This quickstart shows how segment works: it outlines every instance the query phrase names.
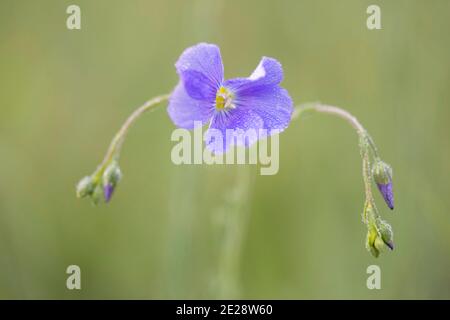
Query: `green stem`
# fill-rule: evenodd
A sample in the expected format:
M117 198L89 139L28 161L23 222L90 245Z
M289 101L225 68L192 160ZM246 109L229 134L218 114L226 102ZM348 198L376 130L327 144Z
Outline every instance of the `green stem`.
M307 103L299 106L294 110L293 118L300 117L307 113L314 112L333 115L341 118L347 121L356 131L360 139L360 148L363 165L363 177L365 190L366 202L370 203L373 207L375 204L371 188L371 180L372 182L370 165L369 150L370 149L375 159L379 159L379 156L377 148L373 140L366 130L358 120L357 118L347 111L338 107L319 103ZM378 215L377 210L374 209L375 214ZM367 217L363 217L364 221Z
M356 131L360 137L364 137L372 151L375 158L379 158L378 151L376 146L373 140L366 130L358 120L357 118L347 111L338 107L319 103L306 103L296 107L295 112L294 110L293 118L301 117L303 115L310 112L314 112L328 114L336 116L341 118L347 121Z
M112 160L118 160L123 143L128 132L131 127L142 114L156 106L162 102L167 101L171 95L167 94L155 97L147 101L130 115L124 123L111 142L102 162L93 175L94 179L98 181L101 177L106 167L110 164Z
M368 132L366 130L365 135L365 137L367 141L375 159L380 159L380 157L378 151L378 150L372 138Z
M220 252L217 277L218 284L217 297L220 299L234 299L239 298L240 290L239 284L241 255L244 239L247 232L248 222L250 214L250 209L247 204L250 196L251 185L253 180L253 175L250 167L238 165L236 171L235 184L229 194L223 206L224 221L223 222L223 235Z

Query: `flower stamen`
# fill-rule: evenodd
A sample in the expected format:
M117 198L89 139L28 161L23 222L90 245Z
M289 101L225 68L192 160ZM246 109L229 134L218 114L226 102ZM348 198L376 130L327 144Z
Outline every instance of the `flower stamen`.
M233 102L234 94L226 88L222 86L221 86L218 91L217 90L215 104L216 110L230 109L234 109L235 105L231 102Z

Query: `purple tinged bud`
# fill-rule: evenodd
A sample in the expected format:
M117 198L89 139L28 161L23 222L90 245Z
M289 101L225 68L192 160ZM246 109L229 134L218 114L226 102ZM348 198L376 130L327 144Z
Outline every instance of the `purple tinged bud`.
M389 223L383 220L379 219L377 222L377 228L382 240L387 247L389 247L389 249L394 250L394 244L393 240L394 236L392 228Z
M394 209L394 200L392 180L392 168L387 164L381 160L377 160L372 170L372 174L375 182L386 203L390 209Z
M386 184L381 184L377 183L378 188L384 199L386 203L390 209L394 209L394 199L392 186L392 182L390 182Z
M394 245L393 241L390 241L385 243L391 250L394 250Z
M114 190L114 186L111 184L107 184L103 187L105 202L107 203L109 202L112 196Z
M375 257L377 257L387 248L394 251L394 236L393 231L391 225L387 222L378 217L369 221L368 226L368 231L366 241L366 247L371 254Z
M120 180L122 175L121 172L119 165L118 165L117 161L113 161L105 170L103 174L103 192L105 201L107 204L110 200L116 187Z

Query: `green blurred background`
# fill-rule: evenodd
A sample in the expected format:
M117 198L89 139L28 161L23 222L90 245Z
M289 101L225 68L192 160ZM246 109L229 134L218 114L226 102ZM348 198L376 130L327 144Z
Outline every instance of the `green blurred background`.
M86 1L0 1L0 298L78 299L111 298L242 298L311 299L450 298L450 197L449 176L450 65L450 1L349 1L235 1L166 1ZM259 176L255 166L243 169L252 174L247 190L237 192L238 204L234 203L236 166L175 166L170 160L172 124L163 107L143 117L130 132L120 161L124 177L111 203L97 207L75 197L75 185L81 177L92 172L103 157L110 140L126 117L145 100L171 90L177 81L174 63L186 47L204 41L220 45L227 77L250 75L263 55L276 57L284 64L285 86L296 103L318 100L346 108L359 118L375 139L385 161L393 165L396 208L391 213L377 193L378 208L394 228L396 249L375 259L364 248L366 229L360 219L364 198L360 159L355 132L342 120L319 115L293 123L280 137L280 172L274 176ZM382 30L369 31L366 27L366 7L378 3L382 12ZM366 268L373 263L382 267L381 291L366 289ZM66 9L71 3L81 6L82 29L71 31L66 28ZM66 289L66 267L72 264L81 266L82 291ZM220 289L234 281L225 274L224 249L235 260L236 290ZM224 225L233 214L245 215L228 229Z

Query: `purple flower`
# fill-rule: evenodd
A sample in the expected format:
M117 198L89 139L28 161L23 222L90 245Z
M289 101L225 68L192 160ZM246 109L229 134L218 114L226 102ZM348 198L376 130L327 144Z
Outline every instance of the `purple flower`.
M226 151L228 147L234 144L244 144L248 146L266 136L282 131L289 125L293 108L291 99L287 91L279 86L283 76L283 71L280 63L273 58L263 57L255 70L249 77L224 80L224 73L220 51L218 47L212 44L201 43L185 50L175 64L180 80L170 97L168 112L170 117L176 126L187 129L193 129L197 123L209 124L206 143L211 151L215 153L221 153ZM238 131L254 130L257 135L252 137L247 136L246 141L235 140L226 135L227 129ZM221 138L216 138L218 132Z

